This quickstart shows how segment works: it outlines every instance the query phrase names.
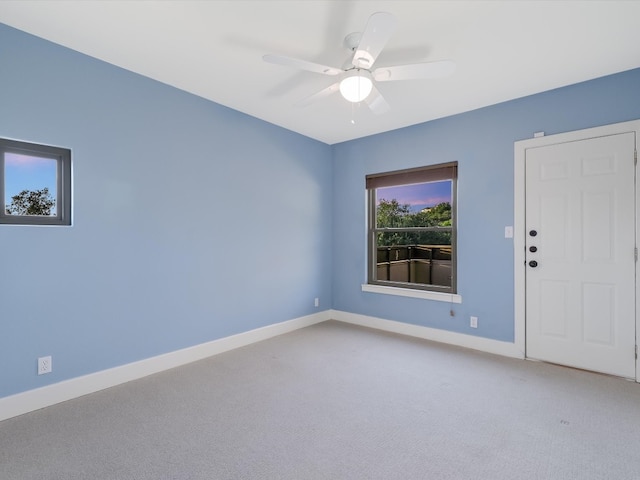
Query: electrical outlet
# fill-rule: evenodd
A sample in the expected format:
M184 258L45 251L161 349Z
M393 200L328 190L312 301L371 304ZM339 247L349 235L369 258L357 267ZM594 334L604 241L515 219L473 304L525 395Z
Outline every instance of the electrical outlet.
M38 363L37 361L38 369L38 375L46 374L52 372L52 357L50 356L45 356L47 357L42 357L38 358Z
M478 328L478 317L472 316L470 318L470 327L473 328Z
M314 305L315 307L319 307L319 298L316 297L314 300Z

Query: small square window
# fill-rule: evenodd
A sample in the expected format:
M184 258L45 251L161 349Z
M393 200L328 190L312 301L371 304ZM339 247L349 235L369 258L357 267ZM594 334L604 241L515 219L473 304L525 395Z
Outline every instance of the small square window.
M4 139L0 139L0 197L4 203L4 208L0 209L0 224L45 225L71 225L71 153L68 149Z

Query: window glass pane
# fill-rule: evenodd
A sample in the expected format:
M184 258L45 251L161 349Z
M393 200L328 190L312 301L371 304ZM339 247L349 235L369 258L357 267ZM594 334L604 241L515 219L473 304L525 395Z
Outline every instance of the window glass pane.
M376 189L376 228L424 227L431 226L451 226L452 180L432 182L381 188Z
M6 213L11 215L34 216L56 216L57 182L57 167L58 163L56 159L6 152L4 156L4 173L5 209Z
M377 234L376 270L375 280L413 283L444 286L452 286L452 260L451 231L448 232L400 232L392 233L386 232ZM412 235L420 235L413 238Z
M451 288L452 282L452 180L380 188L376 189L376 229L391 228L438 227L431 231L396 231L376 232L376 263L375 280L433 285Z
M378 241L375 279L384 281L414 283L450 287L452 278L451 249L451 242L445 243L421 243L417 244L409 240L403 240L388 242L382 238L387 233L379 233ZM441 236L440 241L447 235L451 239L451 233L431 232L424 233L436 233Z

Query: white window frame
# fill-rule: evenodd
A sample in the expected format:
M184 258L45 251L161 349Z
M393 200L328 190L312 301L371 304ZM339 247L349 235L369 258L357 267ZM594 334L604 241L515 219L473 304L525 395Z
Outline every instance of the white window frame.
M362 291L442 301L453 303L461 303L462 299L457 293L457 191L458 165L456 161L451 163L441 164L404 170L367 175L367 207L368 211L367 220L367 283L362 285ZM451 205L452 209L451 244L452 249L451 262L451 287L444 287L436 285L399 282L387 280L377 280L374 275L377 267L377 250L375 230L376 199L375 191L380 180L387 186L397 186L441 180L452 180L452 196Z

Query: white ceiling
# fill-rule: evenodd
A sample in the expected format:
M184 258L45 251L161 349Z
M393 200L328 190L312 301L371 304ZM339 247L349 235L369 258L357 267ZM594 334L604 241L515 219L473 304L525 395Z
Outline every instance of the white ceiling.
M407 126L633 68L640 67L640 1L539 1L480 1L403 1L223 0L209 1L60 1L0 0L1 22L329 144L345 141ZM350 56L342 41L347 34L363 30L370 15L377 11L393 12L398 23L395 32L376 63L376 67L451 59L458 65L455 73L447 79L378 83L378 88L392 108L389 113L375 115L365 106L354 106L335 94L303 108L293 104L333 83L335 78L266 63L262 59L263 54L276 53L340 68Z

